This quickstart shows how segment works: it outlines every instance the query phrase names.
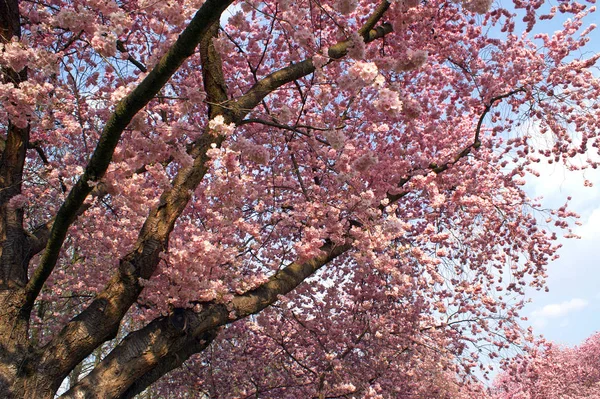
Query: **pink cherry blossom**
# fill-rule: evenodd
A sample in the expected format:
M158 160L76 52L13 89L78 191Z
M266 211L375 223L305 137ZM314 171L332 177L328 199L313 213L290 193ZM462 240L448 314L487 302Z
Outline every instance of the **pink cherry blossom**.
M51 0L47 2L0 1L0 287L0 394L10 398L125 398L141 393L162 398L481 398L525 395L577 397L595 395L594 338L575 350L549 346L520 325L526 286L545 290L548 264L559 256L558 234L573 238L577 215L568 204L552 209L525 194L525 183L542 175L544 163L560 164L577 171L598 167L600 82L596 71L600 57L589 50L597 15L593 2L560 1L554 8L541 1L433 0L429 1L311 0L171 0ZM489 391L477 378L490 375L490 360L506 358L499 382Z

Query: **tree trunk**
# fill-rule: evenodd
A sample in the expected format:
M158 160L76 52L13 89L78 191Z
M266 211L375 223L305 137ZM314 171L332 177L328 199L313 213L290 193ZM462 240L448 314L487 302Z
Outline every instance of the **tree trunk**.
M24 287L27 282L27 251L26 236L23 227L23 211L11 205L11 199L20 194L23 168L29 136L29 128L16 126L10 120L5 122L7 127L6 137L1 137L0 158L0 310L0 397L14 398L23 397L30 384L25 383L31 378L32 372L30 367L31 349L28 340L29 319L22 311L25 302ZM1 0L0 5L0 43L10 42L14 36L19 38L21 33L18 4L18 0ZM16 87L27 79L26 70L16 71L3 67L0 71L0 83L12 84Z

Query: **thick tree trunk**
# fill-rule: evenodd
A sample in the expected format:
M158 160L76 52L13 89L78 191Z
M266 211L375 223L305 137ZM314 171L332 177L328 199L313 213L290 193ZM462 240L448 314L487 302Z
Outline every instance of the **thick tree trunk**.
M23 227L23 213L21 209L16 209L10 201L21 192L21 183L24 163L29 135L29 127L17 127L10 120L4 122L6 127L6 137L1 137L0 174L0 379L0 397L16 398L23 397L26 387L26 381L30 372L28 358L31 351L28 341L28 317L24 316L22 310L24 303L24 287L27 282L27 266L28 262L26 236ZM20 37L20 26L18 0L1 0L0 5L0 43L7 43L14 37ZM0 83L12 84L16 87L27 79L26 70L16 71L3 67L0 71Z

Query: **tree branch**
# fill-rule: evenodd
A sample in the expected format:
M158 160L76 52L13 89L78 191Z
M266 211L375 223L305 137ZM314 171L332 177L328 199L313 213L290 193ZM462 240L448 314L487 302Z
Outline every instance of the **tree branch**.
M28 234L27 238L29 251L28 254L28 261L34 256L43 250L46 246L50 238L50 233L56 217L54 217L47 221L37 226ZM90 196L100 199L107 195L107 190L106 186L103 182L99 182L93 189ZM75 219L84 214L93 204L93 202L84 203L84 202L76 212Z
M50 237L50 232L56 217L52 217L47 221L37 226L30 231L27 238L29 247L28 257L31 258L40 252L45 248ZM108 194L106 183L100 182L91 191L90 195L97 198L102 201L104 197ZM84 202L76 214L76 219L87 211L93 204L92 202L85 203ZM148 165L143 165L134 171L133 174L142 174L147 172ZM164 168L174 160L174 156L170 156L163 161L159 162Z
M477 124L474 138L472 143L467 146L455 156L452 160L440 165L433 163L429 164L429 169L438 175L443 172L463 158L469 155L473 149L477 149L481 146L480 135L483 122L486 116L496 102L521 92L526 92L525 88L519 88L507 93L491 98L479 118ZM396 202L409 193L405 191L395 194L387 193L388 204L386 205L380 205L379 209L382 210L389 204ZM411 175L402 179L396 187L400 188L410 181Z
M127 53L128 55L127 60L137 67L141 72L145 73L148 71L147 70L146 66L131 56L126 49L123 41L117 40L116 47L121 53Z
M97 145L83 174L71 190L63 204L58 211L50 233L50 238L43 253L39 264L26 287L26 302L25 311L29 313L46 280L54 268L69 227L75 219L77 211L93 187L87 182L96 182L100 180L106 171L121 135L134 116L155 96L188 57L192 55L202 36L211 25L218 20L222 12L231 4L233 0L207 0L193 18L172 46L147 76L132 92L119 102L104 128Z
M37 140L33 142L29 142L27 145L27 149L34 149L38 154L43 163L43 164L47 165L49 162L42 147L41 148L41 144L40 140Z
M123 315L141 292L140 278L149 279L159 262L159 254L165 249L175 222L187 205L194 190L207 172L208 157L206 153L213 143L220 146L225 137L217 136L206 128L205 132L196 140L190 153L195 160L191 166L181 168L172 182L172 187L162 194L158 206L151 211L141 231L134 249L120 263L119 269L107 286L91 305L72 321L54 341L47 352L50 359L65 351L66 344L88 349L101 338L106 339L115 331ZM137 379L154 368L169 353L177 352L186 341L185 337L178 339L168 334L155 334L151 340L146 336L154 331L150 328L137 331L130 340L124 341L85 379L74 390L87 390L94 385L94 392L100 392L97 383L109 374L110 380L115 378L113 373L128 363L127 384L120 380L123 388L107 387L105 394L119 396ZM288 293L317 269L349 248L350 244L334 248L333 244L327 244L323 248L328 254L305 263L291 265L260 288L237 298L231 304L240 318L264 309L276 300L278 295ZM244 105L250 105L245 95L234 102L228 101L219 58L212 45L212 36L219 31L214 26L208 28L200 39L200 53L202 60L205 87L210 105L209 114L210 119L222 114L225 124L241 120L250 111ZM263 90L273 90L283 84L311 73L315 70L310 60L310 68L281 73L275 72L255 85L250 91L255 93L251 97L255 102L257 84ZM227 308L222 304L210 312L210 318L221 322L211 323L212 328L195 330L192 337L197 337L221 325L231 322ZM366 32L371 41L391 31L390 25ZM344 56L350 42L342 42L329 51L338 58ZM152 353L152 356L143 356L137 350L147 347L139 342L150 342L150 347L143 353ZM269 93L261 91L259 102ZM102 319L102 335L97 324ZM213 319L216 314L224 319Z
M179 336L174 336L170 333L158 333L164 330L155 326L164 322L163 318L157 319L141 330L130 333L126 339L113 350L109 356L98 365L92 372L70 391L65 394L65 398L75 397L79 394L83 394L92 387L96 390L99 383L110 380L109 376L120 375L122 370L128 370L128 374L117 384L128 393L127 380L132 384L143 375L155 375L164 364L172 364L172 353L179 353L200 337L220 327L259 312L276 302L280 295L286 295L322 267L348 251L352 248L353 239L347 234L345 243L339 246L328 240L321 248L322 254L304 262L295 262L278 272L265 283L255 289L243 294L234 296L228 304L206 303L201 311L195 312L189 309L181 310L184 329ZM399 188L408 182L409 177L399 181ZM448 168L439 168L435 173L441 173ZM102 395L106 397L111 392L103 391ZM395 199L397 200L408 193L404 192Z
M137 380L163 364L164 359L170 359L173 353L179 353L188 345L220 327L259 312L275 302L279 296L289 293L313 273L351 248L351 242L340 245L328 242L321 247L322 254L307 261L293 263L280 271L259 287L244 294L237 295L227 304L208 304L199 312L195 312L190 309L180 309L184 323L178 323L182 328L175 328L169 317L163 317L155 320L142 329L131 333L88 375L61 397L68 398L86 397L92 392L102 398L115 398L125 394Z
M276 89L286 84L313 73L316 69L311 58L300 62L272 73L259 81L245 94L237 99L234 104L235 114L234 121L237 123L241 122L245 116L269 94ZM369 18L363 27L358 31L363 37L366 44L380 38L393 31L392 25L388 23L384 23L375 29L375 26L383 16L389 5L388 1L383 1ZM328 55L332 61L340 59L346 55L349 47L353 44L348 40L337 43L328 49Z
M86 309L65 326L61 332L45 347L40 366L57 385L66 376L70 369L91 353L93 349L103 342L115 336L121 319L142 290L138 277L149 278L159 260L158 255L164 249L168 235L176 219L189 199L189 187L181 187L176 179L174 188L177 192L173 201L168 203L169 198L163 195L161 203L150 215L132 252L121 260L119 270L109 281L106 287ZM98 181L105 172L121 134L136 113L152 99L184 61L193 54L196 47L232 0L207 0L174 44L142 82L126 97L119 103L104 130L94 153L83 175L73 188L57 215L50 232L50 237L41 261L28 286L28 305L30 309L45 281L53 269L68 228L75 218L78 210L91 189L87 181ZM203 168L204 160L198 159L194 168L187 168L184 175L197 174L199 165Z
M141 230L134 249L121 260L120 267L107 286L90 305L72 322L67 325L61 334L51 352L56 353L70 340L69 335L80 336L79 340L89 337L89 332L78 328L79 319L92 324L99 316L98 306L103 307L104 318L102 327L106 335L116 330L124 314L135 301L142 289L138 279L142 278L149 279L159 262L159 255L166 247L170 233L177 219L189 202L192 193L207 172L206 164L209 159L206 152L215 141L219 145L224 140L224 136L216 136L207 129L193 145L190 152L194 159L192 166L180 168L172 183L172 187L162 194L158 205L152 209ZM213 45L212 39L218 32L218 18L199 38L200 50L205 88L210 103L214 104L209 107L210 117L225 111L220 105L227 100L220 58ZM111 305L110 317L106 316L107 311L105 303Z
M136 380L125 393L120 396L119 399L128 399L133 398L155 382L167 373L179 367L193 355L197 353L201 352L207 348L217 336L219 330L215 329L207 332L199 337L193 339L189 339L187 344L177 352L169 354L161 361L159 365Z
M522 92L526 92L525 88L520 88L516 89L504 94L491 98L485 108L479 119L477 124L475 138L472 147L478 148L481 143L479 138L482 125L485 118L493 106L495 102L496 102L509 97L515 94Z

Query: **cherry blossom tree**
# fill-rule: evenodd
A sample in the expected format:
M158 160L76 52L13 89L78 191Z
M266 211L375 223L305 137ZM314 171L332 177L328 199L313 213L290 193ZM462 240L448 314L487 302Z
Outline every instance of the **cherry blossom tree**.
M3 0L0 4L0 149L0 396L11 398L130 398L148 389L162 397L283 397L448 398L479 390L472 376L484 356L497 357L502 350L533 338L518 325L524 286L544 287L545 267L557 254L556 234L570 234L569 223L574 216L566 207L548 211L523 191L525 175L535 175L538 162L563 162L573 168L598 167L586 154L598 147L600 82L592 72L600 56L584 51L594 26L586 24L595 2L558 1L554 6L543 1L437 0L420 1L318 0L169 0ZM535 28L546 20L559 21L554 35L541 33ZM538 146L545 137L552 146Z
M581 345L571 348L548 343L533 350L523 356L515 357L506 366L506 371L495 380L493 397L499 399L524 399L549 398L583 399L600 397L600 339L600 334L596 333L584 341Z

